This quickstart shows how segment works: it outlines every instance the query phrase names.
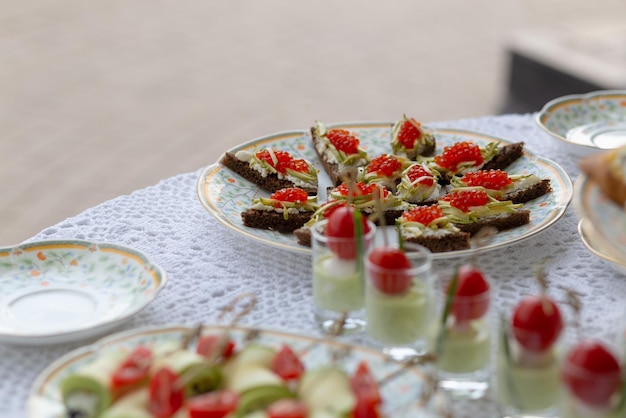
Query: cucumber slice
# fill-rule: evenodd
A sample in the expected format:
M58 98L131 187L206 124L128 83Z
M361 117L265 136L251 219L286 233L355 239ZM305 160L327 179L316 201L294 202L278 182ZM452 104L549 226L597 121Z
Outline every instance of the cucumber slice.
M226 380L226 387L238 393L243 394L248 391L260 387L266 387L271 386L280 387L284 387L284 383L280 377L268 369L254 365L242 365L234 369L232 374Z
M298 394L311 411L317 411L318 414L325 412L333 416L345 416L353 410L356 404L356 399L351 389L348 375L341 369L329 367L310 370L302 378Z
M252 412L265 410L271 404L281 399L288 398L293 398L295 395L288 390L286 386L269 386L265 387L257 387L248 391L241 395L236 414L237 417L242 417Z

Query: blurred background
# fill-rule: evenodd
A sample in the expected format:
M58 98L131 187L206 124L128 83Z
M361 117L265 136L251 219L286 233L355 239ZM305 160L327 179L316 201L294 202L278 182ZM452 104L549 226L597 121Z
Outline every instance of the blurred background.
M28 0L0 2L0 245L17 244L45 228L111 198L157 183L162 179L209 165L227 148L276 131L307 128L315 119L331 122L362 120L397 120L404 112L425 123L505 113L536 112L547 100L565 94L608 88L626 88L626 1L622 0L438 0L345 0L287 1L197 0L175 1L153 0Z

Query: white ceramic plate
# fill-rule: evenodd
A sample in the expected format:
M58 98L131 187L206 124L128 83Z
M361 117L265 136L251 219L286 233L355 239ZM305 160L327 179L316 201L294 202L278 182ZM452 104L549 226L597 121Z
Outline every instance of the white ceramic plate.
M576 179L575 186L575 190L574 205L579 217L592 225L597 246L603 248L605 253L610 255L620 263L626 263L626 215L623 208L616 204L603 194L597 185L586 176L582 175Z
M567 150L576 155L582 156L603 149L612 149L626 144L626 90L607 90L584 94L563 96L548 102L536 116L536 122L542 129L562 143Z
M193 329L183 326L173 326L158 328L146 328L119 333L101 340L93 345L77 349L63 356L43 370L33 383L27 403L27 413L29 418L61 418L65 416L59 389L61 381L68 375L106 350L130 350L139 345L149 345L158 342L181 341L182 337ZM381 387L381 393L388 416L401 417L436 417L419 405L420 396L425 388L425 380L423 374L417 368L409 368ZM289 344L296 352L300 352L305 348L311 348L301 357L307 369L330 364L331 349L341 349L347 347L325 340L275 331L261 330L256 340L262 344L278 348L283 343ZM352 373L360 361L367 361L374 376L379 381L401 368L397 363L388 361L377 351L365 347L347 346L349 350L343 350L340 364L347 372ZM231 333L239 348L251 329L235 327ZM217 326L206 326L204 333L216 333L224 328ZM428 407L436 410L435 403Z
M35 345L58 343L91 337L108 331L142 309L153 300L166 282L165 272L137 250L109 243L97 243L75 240L39 241L12 247L0 248L0 342Z
M612 254L611 250L602 246L602 242L590 221L586 219L580 219L578 226L578 234L586 248L593 254L607 262L615 271L621 274L626 274L626 261L620 261L618 256Z
M246 227L242 223L240 213L250 206L253 198L270 195L217 162L203 170L197 182L197 192L202 205L224 225L242 235L275 247L297 252L310 253L311 249L298 244L294 235ZM526 204L525 207L531 211L530 224L498 233L489 244L478 250L483 252L517 243L542 231L554 224L564 213L571 200L573 191L571 180L562 168L554 162L540 157L526 149L523 156L506 170L514 174L532 173L551 180L553 191ZM253 150L259 147L273 147L285 150L300 158L305 158L311 162L320 170L319 181L320 190L319 203L325 200L325 190L331 183L318 160L311 142L310 133L304 130L279 133L251 141L229 150L234 153L240 150ZM371 155L375 156L385 152L391 154L390 139L391 123L349 123L329 125L329 127L340 127L358 133L361 145ZM502 139L470 131L451 129L440 129L435 131L438 153L446 146L458 141L472 141L480 145L495 141L505 144L511 143ZM472 250L435 253L433 258L440 259L468 255ZM389 237L395 237L394 233L389 233Z

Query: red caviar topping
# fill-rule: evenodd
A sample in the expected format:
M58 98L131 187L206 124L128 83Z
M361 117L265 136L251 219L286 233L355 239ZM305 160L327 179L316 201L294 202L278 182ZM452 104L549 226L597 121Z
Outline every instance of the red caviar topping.
M356 136L350 133L349 131L341 129L332 129L327 132L326 136L330 142L337 150L342 151L347 154L354 154L358 153L358 149L359 141Z
M390 193L384 186L373 184L366 184L362 182L356 182L354 185L354 191L352 192L356 196L363 196L372 195L374 191L378 187L383 190L383 197L385 197ZM345 182L335 188L334 192L338 193L343 196L348 196L350 192L346 182Z
M453 192L443 197L442 200L449 202L452 207L459 209L464 212L468 212L471 207L483 206L488 203L490 199L486 192L477 190L472 190L468 191L461 191Z
M289 163L287 168L294 171L299 172L305 173L309 172L309 166L307 162L305 160L301 159L294 159Z
M434 183L434 179L431 173L428 172L421 164L415 164L408 170L407 175L411 183L415 182L417 179L422 178L418 183L427 186L432 186Z
M402 169L402 163L398 159L393 156L385 154L382 154L371 161L367 168L367 173L375 173L382 176L391 177L396 173Z
M478 166L483 164L484 160L481 154L480 149L477 145L471 142L463 141L444 148L442 155L435 157L435 162L440 166L454 172L458 170L458 165L465 162L473 162L473 166Z
M444 216L444 213L438 205L432 205L428 206L419 206L408 211L403 213L403 218L410 222L416 222L420 223L424 225L429 225L433 221Z
M405 120L402 124L399 130L397 137L399 143L406 149L411 149L415 148L415 145L418 140L421 139L422 135L421 131L415 127L414 123L421 127L421 124L417 122L412 123L411 121Z
M307 202L308 198L307 192L301 189L297 188L285 188L277 191L271 194L269 198L277 201L274 206L278 208L283 206L278 202L290 202L303 204Z
M483 170L465 174L460 180L469 186L480 186L494 190L499 190L511 184L512 182L507 173L501 170Z
M290 154L284 151L278 150L272 150L276 161L272 158L272 154L269 150L265 149L256 153L256 157L260 160L264 161L279 172L279 173L284 174L287 167L293 158Z

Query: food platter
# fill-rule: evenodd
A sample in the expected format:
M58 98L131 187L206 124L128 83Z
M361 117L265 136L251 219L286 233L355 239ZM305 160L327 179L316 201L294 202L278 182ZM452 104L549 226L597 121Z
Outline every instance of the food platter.
M224 225L239 234L270 246L300 253L311 253L310 248L299 245L294 235L245 227L241 220L241 212L250 206L253 198L270 195L217 162L203 169L197 183L197 194L203 206ZM479 251L487 251L508 246L533 236L551 226L562 217L571 200L573 191L570 178L560 166L554 162L534 154L531 150L525 149L523 156L506 169L511 173L518 174L532 173L551 180L552 192L524 205L531 211L531 222L527 225L498 233L489 244L482 247ZM250 151L260 147L272 147L288 151L298 158L308 159L319 171L319 187L318 202L324 202L326 198L325 190L330 185L330 181L318 160L311 142L310 133L306 130L279 133L255 139L228 151L235 153L240 150ZM357 133L363 148L371 155L391 153L390 136L392 123L378 122L369 123L348 123L328 125L329 128L341 128ZM507 144L511 141L475 132L456 129L439 129L435 131L438 151L458 141L472 141L481 146L493 141ZM433 254L436 259L450 258L467 255L471 250L463 250ZM389 233L389 237L395 237L394 233Z
M550 135L558 140L565 150L576 156L583 156L602 149L612 149L626 144L626 90L606 90L582 94L569 95L557 98L547 103L536 116L537 125Z
M131 248L109 243L96 243L78 240L43 240L12 247L0 248L0 342L34 345L66 342L91 337L105 332L120 324L142 309L153 300L166 283L166 273L144 254Z
M27 402L27 416L31 418L60 418L65 416L60 393L60 385L64 378L82 366L92 361L99 355L111 350L120 350L129 351L140 345L148 346L158 343L179 343L186 334L193 332L192 328L184 326L168 326L127 331L109 336L91 345L76 349L58 359L41 372L32 385ZM286 343L296 352L304 352L302 360L307 369L329 365L334 352L341 355L341 367L347 372L352 373L360 361L367 361L376 380L379 381L399 371L403 366L397 363L389 361L380 353L372 349L341 344L337 342L270 330L262 330L240 327L235 327L229 331L239 348L253 334L255 343L277 348ZM427 380L418 368L408 368L380 387L381 393L388 416L415 416L434 417L439 415L428 412L441 407L441 399L437 396L424 406L419 401L421 395L427 388ZM203 333L215 333L223 331L224 327L218 326L204 326Z
M593 228L593 236L596 242L596 246L603 248L602 253L609 256L619 263L626 263L626 216L623 208L616 204L603 194L597 185L585 175L580 175L575 182L575 192L574 205L579 217L589 223Z

